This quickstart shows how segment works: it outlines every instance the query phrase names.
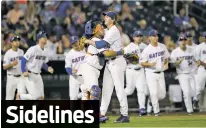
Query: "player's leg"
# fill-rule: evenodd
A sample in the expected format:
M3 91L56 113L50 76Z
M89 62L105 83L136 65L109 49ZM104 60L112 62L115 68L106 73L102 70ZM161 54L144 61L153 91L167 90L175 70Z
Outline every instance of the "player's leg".
M126 69L126 88L124 89L127 96L128 95L132 95L135 89L135 79L136 81L135 74L135 70L131 69Z
M124 58L122 57L120 57L114 60L114 62L116 64L110 64L109 66L109 70L111 73L115 88L118 100L119 100L120 104L120 111L121 115L126 116L128 116L128 105L127 98L126 94L124 90L124 74L126 67L126 62Z
M137 89L138 103L139 103L140 115L142 115L146 113L145 110L145 100L146 102L145 87L146 86L145 83L146 78L145 80L144 70L142 68L141 70L136 72L139 72L135 75L136 79L136 84L135 84Z
M179 82L180 85L183 92L183 96L186 108L188 113L192 113L193 112L192 103L192 99L191 101L192 96L191 93L191 89L189 81L190 78L188 74L179 74L178 78Z
M161 100L165 98L166 94L166 89L165 80L164 73L162 72L159 77L158 82L158 86L159 84L158 89L158 99Z
M92 86L93 85L97 85L97 86L99 85L98 80L100 73L101 72L97 69L91 66L86 63L85 63L81 65L80 68L84 83L83 88L82 86L83 90L87 89L89 91ZM86 99L86 97L82 98L85 99ZM84 94L83 96L85 96Z
M69 94L70 100L77 100L78 98L79 88L79 84L75 77L71 75L69 77Z
M41 75L38 75L37 77L38 81L37 81L36 85L39 85L37 86L39 89L39 93L40 97L37 99L42 100L45 98L44 95L44 85Z
M17 87L17 81L15 77L13 76L7 75L6 91L6 100L14 100L15 92L15 91Z
M198 70L197 76L196 74L195 77L196 89L196 93L198 94L196 94L199 101L201 93L204 89L206 82L206 70L202 67L203 68L199 67Z
M158 80L158 75L154 73L146 73L146 78L147 82L150 95L150 97L153 108L154 113L157 114L161 111L159 109L158 94L158 88L159 90L158 86L158 82L157 78Z
M103 85L102 92L101 105L100 109L101 115L105 115L107 111L109 104L110 104L111 96L113 92L114 86L111 74L110 74L107 64L104 71L103 80Z

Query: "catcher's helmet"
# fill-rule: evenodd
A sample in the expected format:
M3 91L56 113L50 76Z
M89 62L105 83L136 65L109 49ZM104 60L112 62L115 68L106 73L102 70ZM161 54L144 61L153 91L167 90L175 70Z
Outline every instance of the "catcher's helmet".
M96 29L98 26L98 25L102 25L102 22L100 21L96 21L90 20L86 23L85 28L85 34L86 38L90 38L97 32Z

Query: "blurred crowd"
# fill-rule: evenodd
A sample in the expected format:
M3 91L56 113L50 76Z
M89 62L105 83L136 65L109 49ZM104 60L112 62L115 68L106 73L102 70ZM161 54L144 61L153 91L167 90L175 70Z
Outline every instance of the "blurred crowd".
M38 1L18 0L13 1L1 1L2 6L1 29L1 37L2 47L1 54L3 54L11 47L9 39L15 35L19 35L22 37L21 48L26 51L30 46L36 45L36 35L39 30L43 30L47 32L48 36L48 42L45 48L48 52L47 52L50 59L54 58L58 54L63 54L69 50L70 46L69 37L75 35L82 36L84 32L84 26L87 20L93 18L98 19L102 19L101 13L105 11L115 11L119 14L118 18L120 22L118 26L122 36L122 42L125 47L132 41L131 37L132 31L128 27L124 25L125 22L130 23L140 30L141 30L144 35L144 42L149 43L147 38L149 30L153 29L153 26L148 25L147 20L143 18L137 19L135 18L135 14L133 13L135 9L143 9L145 1L141 4L137 1L129 1L123 2L119 0L114 0L90 1L86 0L82 1L48 1ZM196 36L200 26L194 17L190 17L185 15L185 10L183 6L179 11L179 15L174 17L174 21L169 28L175 26L179 32L178 33L184 32L189 32L192 36ZM169 34L165 34L162 38L162 43L165 43L170 52L172 50L176 47L176 40ZM197 1L200 6L205 6L205 3ZM195 43L199 42L194 40L194 44Z

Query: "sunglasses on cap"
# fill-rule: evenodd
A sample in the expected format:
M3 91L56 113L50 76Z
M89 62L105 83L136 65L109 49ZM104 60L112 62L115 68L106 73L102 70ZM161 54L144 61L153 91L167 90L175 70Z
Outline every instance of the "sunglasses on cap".
M10 42L17 41L21 41L21 38L19 36L15 36L11 38L10 41Z

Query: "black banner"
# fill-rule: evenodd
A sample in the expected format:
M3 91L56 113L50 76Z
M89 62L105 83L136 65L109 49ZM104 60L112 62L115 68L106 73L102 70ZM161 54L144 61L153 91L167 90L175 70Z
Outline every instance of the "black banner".
M66 127L70 126L75 127L82 127L99 128L99 101L95 100L91 101L91 100L85 101L75 100L71 101L67 100L55 100L33 101L8 101L2 100L2 102L1 108L2 106L1 127L4 128L11 128L16 127L27 128L31 126L30 124L31 124L35 127L39 128L52 127L61 127L65 126Z

